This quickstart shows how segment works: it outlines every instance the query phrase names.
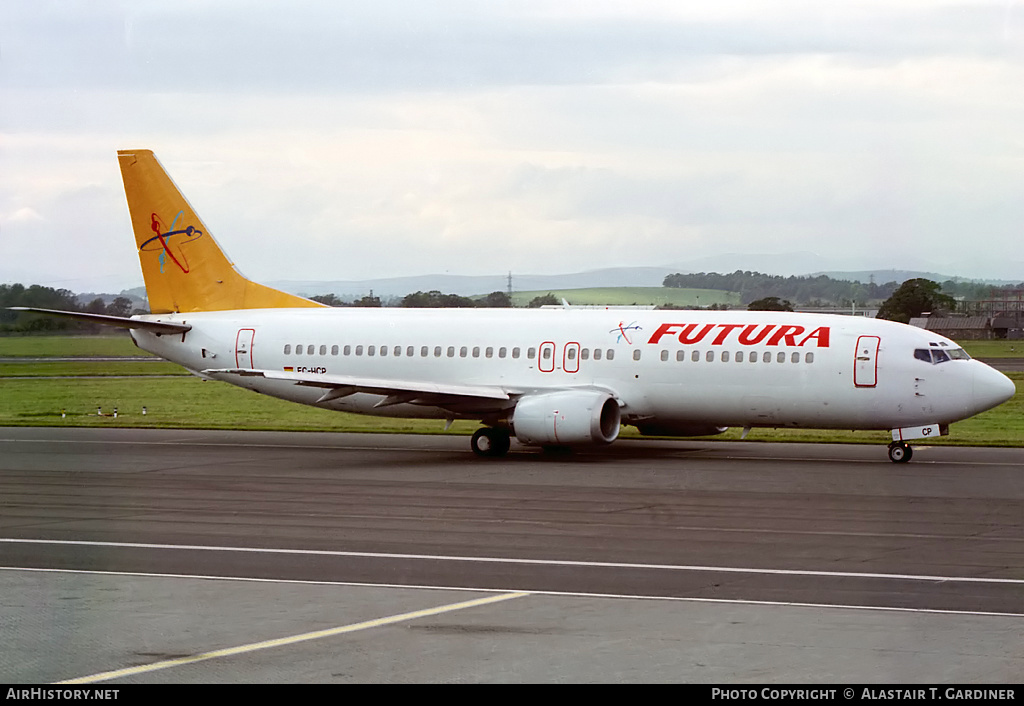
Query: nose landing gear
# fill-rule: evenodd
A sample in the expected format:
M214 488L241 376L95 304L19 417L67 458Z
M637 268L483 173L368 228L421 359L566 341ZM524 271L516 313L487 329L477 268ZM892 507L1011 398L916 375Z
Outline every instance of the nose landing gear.
M894 441L888 445L888 454L891 461L895 463L905 463L911 460L913 453L912 449L907 443L900 441Z

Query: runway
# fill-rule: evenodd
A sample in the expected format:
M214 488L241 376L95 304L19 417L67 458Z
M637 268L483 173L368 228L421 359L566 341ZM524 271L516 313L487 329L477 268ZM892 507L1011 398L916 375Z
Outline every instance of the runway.
M0 622L8 639L0 649L0 682L52 682L118 671L116 681L417 682L629 681L780 682L1018 681L1024 669L1024 456L1021 450L917 446L911 464L891 464L883 446L800 445L745 442L624 440L598 451L555 457L519 448L504 459L478 460L465 437L153 430L2 428L0 437Z

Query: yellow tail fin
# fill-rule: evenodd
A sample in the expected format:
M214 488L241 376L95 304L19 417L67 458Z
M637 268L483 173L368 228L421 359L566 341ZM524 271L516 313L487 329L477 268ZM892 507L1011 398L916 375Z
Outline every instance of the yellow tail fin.
M118 154L125 190L151 311L157 313L208 311L239 309L301 307L321 307L319 303L252 282L238 272L150 150L121 150Z

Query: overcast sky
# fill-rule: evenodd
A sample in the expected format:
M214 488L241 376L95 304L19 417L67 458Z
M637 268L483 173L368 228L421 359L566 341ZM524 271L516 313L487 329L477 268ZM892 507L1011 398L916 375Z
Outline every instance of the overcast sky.
M244 274L258 280L360 279L419 274L559 273L618 266L676 264L724 253L815 253L834 268L928 269L974 277L1024 280L1024 8L1020 3L928 0L659 2L651 1L425 2L421 0L238 2L163 0L148 2L5 0L0 4L0 282L40 283L80 291L115 291L142 283L114 151L126 148L152 148Z

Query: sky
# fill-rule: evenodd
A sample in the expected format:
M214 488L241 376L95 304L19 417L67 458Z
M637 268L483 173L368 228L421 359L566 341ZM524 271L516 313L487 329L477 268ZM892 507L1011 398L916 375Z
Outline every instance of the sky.
M914 0L761 1L551 0L511 2L392 0L295 0L288 2L154 0L149 2L5 0L0 5L0 283L36 283L78 291L114 292L142 284L115 153L117 149L151 148L243 273L257 281L366 279L425 274L563 273L622 266L671 266L732 253L744 269L763 255L767 271L799 275L803 253L830 270L917 269L970 277L1024 280L1024 9L1021 2Z

